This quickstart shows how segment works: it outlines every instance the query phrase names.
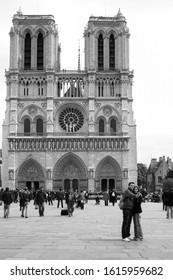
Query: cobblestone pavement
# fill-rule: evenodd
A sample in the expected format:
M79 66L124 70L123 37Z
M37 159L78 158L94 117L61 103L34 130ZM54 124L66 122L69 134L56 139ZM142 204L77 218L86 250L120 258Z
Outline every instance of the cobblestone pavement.
M144 235L144 241L132 241L128 243L121 240L122 211L118 208L117 203L114 207L110 204L106 207L101 200L101 205L95 205L95 201L89 201L84 210L79 209L75 209L73 217L63 216L60 215L61 208L56 207L56 200L53 206L46 205L45 213L45 217L39 217L38 210L34 210L33 201L31 201L29 207L29 219L21 218L18 204L12 204L11 206L9 219L3 219L3 206L0 207L0 260L57 260L116 260L149 260L173 260L173 219L166 219L166 212L162 210L162 203L143 203L142 224ZM133 237L133 223L131 232Z

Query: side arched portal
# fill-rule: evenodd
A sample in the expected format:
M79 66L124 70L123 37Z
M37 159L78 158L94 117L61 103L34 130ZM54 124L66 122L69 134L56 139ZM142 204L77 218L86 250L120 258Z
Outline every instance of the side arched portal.
M54 168L53 175L54 180L53 184L53 188L55 191L60 188L60 187L66 191L67 191L72 187L74 191L76 190L80 191L81 190L88 190L88 184L87 169L83 161L77 156L71 153L68 153L58 160Z
M96 169L95 179L96 181L96 190L99 191L103 191L108 190L110 191L114 189L118 192L122 193L122 178L121 174L122 174L120 166L117 161L112 158L112 157L109 156L101 160Z
M46 180L45 173L41 165L35 160L31 158L31 159L26 160L19 168L17 174L17 180L18 184L17 184L19 189L24 187L28 187L29 190L36 190L41 186L45 187L45 182Z

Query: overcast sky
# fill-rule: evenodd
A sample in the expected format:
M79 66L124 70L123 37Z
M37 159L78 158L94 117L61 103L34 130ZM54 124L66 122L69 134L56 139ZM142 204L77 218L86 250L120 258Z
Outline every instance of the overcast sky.
M2 125L5 113L5 107L6 87L4 74L9 65L9 54L10 44L9 32L12 25L12 17L18 10L20 6L23 14L53 14L59 30L59 39L62 49L61 64L61 68L72 69L77 69L78 55L78 46L80 40L81 52L81 66L84 67L84 56L83 54L84 44L83 32L90 15L99 16L115 16L120 8L121 12L126 18L131 35L130 40L130 70L134 69L133 104L134 116L136 120L137 130L138 162L149 165L151 158L158 158L162 156L173 158L173 127L172 123L173 115L173 91L172 87L173 81L173 22L172 18L173 12L173 0L86 0L9 0L5 0L1 8L0 24L1 30L0 74L0 92L1 98L0 125ZM2 135L0 131L0 148Z

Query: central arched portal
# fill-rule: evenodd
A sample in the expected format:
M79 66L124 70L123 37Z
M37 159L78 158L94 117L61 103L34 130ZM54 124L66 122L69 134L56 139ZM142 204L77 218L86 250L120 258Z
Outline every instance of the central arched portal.
M79 157L74 154L70 153L67 153L69 154L63 156L56 164L53 173L53 188L55 191L61 187L64 191L68 191L71 187L74 191L87 190L88 190L88 184L87 169L84 163Z

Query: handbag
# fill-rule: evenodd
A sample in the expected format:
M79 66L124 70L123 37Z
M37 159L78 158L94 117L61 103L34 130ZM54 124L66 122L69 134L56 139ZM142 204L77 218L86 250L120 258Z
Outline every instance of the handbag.
M38 205L36 203L35 207L36 211L38 209Z
M123 210L124 206L124 200L122 195L119 201L118 205L121 210Z

